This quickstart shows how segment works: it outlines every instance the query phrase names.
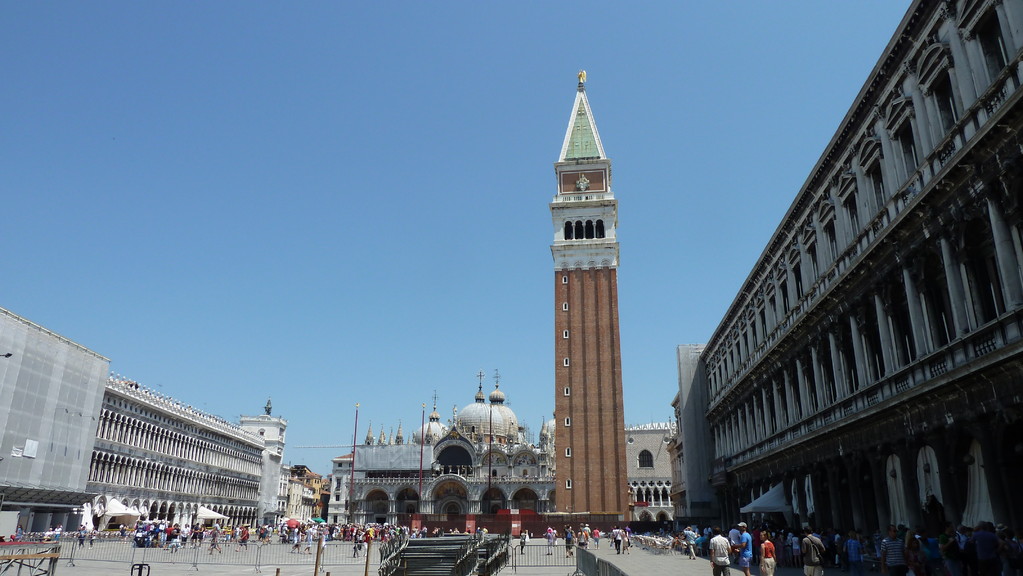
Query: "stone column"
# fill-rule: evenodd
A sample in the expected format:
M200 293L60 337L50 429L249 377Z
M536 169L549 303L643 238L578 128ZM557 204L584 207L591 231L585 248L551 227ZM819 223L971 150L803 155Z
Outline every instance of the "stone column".
M911 329L913 333L914 341L914 346L917 357L923 356L928 350L926 343L924 332L924 324L922 320L922 314L919 297L911 272L908 267L903 266L902 271L903 278L908 310L910 317Z
M796 365L796 376L797 386L799 387L802 410L801 416L805 417L817 411L817 407L812 405L810 401L809 391L803 371L802 363L798 358L795 359Z
M828 333L828 341L831 357L832 371L835 385L833 389L836 399L843 398L847 395L848 387L846 380L845 373L842 369L842 363L843 359L837 342L837 338L834 330L838 327L833 327Z
M859 324L861 320L855 312L849 315L850 332L856 368L856 381L850 383L852 388L859 389L864 387L873 379L868 379L869 375Z
M937 473L942 494L942 504L944 508L945 520L953 522L957 527L961 521L962 511L957 492L957 488L955 484L955 473L957 436L951 427L931 432L927 437L927 441L934 451L938 469Z
M1011 234L999 207L997 203L990 198L987 198L987 207L1002 286L1006 297L1006 307L1010 309L1017 309L1023 301L1023 285L1021 285L1019 269Z
M782 401L781 397L782 391L782 386L773 378L771 382L776 421L775 427L775 431L779 432L785 428L789 422L785 411L782 410Z
M951 243L947 237L943 236L939 239L947 287L949 295L953 322L956 336L962 336L970 331L966 308L967 298L964 288L958 260L955 256Z
M889 323L889 319L885 309L884 303L880 295L875 292L873 296L882 351L882 356L884 364L883 373L887 375L891 374L895 369L896 363L892 353L893 349L893 343Z
M859 454L853 454L851 458L844 458L846 486L850 503L850 508L852 516L851 520L851 524L842 524L865 530L867 521L864 506L863 492L864 482L860 481L863 474L861 470L862 461Z
M837 527L848 526L848 524L842 516L842 500L839 493L840 475L838 467L841 463L833 458L824 463L828 486L827 494L829 502L827 518L822 520L828 521L828 526Z
M920 526L922 522L921 508L922 504L919 494L919 487L916 472L916 465L917 447L906 443L900 443L895 451L899 455L900 467L898 480L901 486L906 502L906 512L908 516L909 526Z
M787 425L802 418L795 405L795 392L792 386L791 377L788 370L783 368L783 385L786 391L786 395Z
M880 530L884 533L885 528L891 523L891 519L886 480L885 478L884 455L879 452L875 452L869 456L870 473L875 503L876 512Z

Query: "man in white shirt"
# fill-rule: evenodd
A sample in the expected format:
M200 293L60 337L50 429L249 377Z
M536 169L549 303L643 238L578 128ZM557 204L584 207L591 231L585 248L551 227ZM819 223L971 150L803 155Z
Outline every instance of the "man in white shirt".
M730 542L721 532L719 526L715 526L711 529L714 536L710 539L709 546L709 552L711 560L712 570L713 576L728 576L730 559L729 558L732 548Z

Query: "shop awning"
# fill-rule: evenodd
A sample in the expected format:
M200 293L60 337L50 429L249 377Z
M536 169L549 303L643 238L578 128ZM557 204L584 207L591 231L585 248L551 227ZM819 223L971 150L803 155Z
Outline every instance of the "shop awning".
M228 519L228 516L223 515L203 506L200 505L196 516L198 519L203 520Z
M125 516L140 517L140 513L136 510L130 509L116 499L110 499L106 505L106 511L104 512L104 516L114 517Z
M791 507L787 502L783 484L780 483L773 486L766 492L754 500L749 504L740 508L740 513L786 512L791 513Z

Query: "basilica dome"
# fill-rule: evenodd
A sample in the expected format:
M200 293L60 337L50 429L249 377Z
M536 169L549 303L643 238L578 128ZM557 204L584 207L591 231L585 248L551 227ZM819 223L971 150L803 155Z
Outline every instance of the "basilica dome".
M501 442L506 440L506 427L502 414L486 404L484 395L482 391L481 383L474 402L460 410L457 417L457 427L461 434L475 441L489 441L490 432L493 431L494 441Z
M499 390L499 384L497 384L494 391L489 396L491 406L496 415L500 413L503 423L503 428L498 427L495 419L495 434L505 436L511 444L520 442L519 433L519 425L515 414L510 407L505 405L505 394Z
M436 409L435 405L433 410L429 416L429 421L420 429L413 433L413 442L419 444L423 443L428 444L433 444L442 438L447 434L448 430L440 421L440 416Z

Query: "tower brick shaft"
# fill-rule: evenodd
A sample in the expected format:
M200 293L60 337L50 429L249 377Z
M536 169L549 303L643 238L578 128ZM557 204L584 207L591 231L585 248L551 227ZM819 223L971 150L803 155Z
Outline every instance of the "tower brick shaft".
M559 161L555 165L558 188L550 207L554 226L554 242L551 248L554 260L555 422L558 485L555 501L559 512L616 514L623 518L627 509L627 484L617 279L619 245L616 238L617 202L611 189L611 163L604 153L585 92L585 74L581 72L573 109Z

